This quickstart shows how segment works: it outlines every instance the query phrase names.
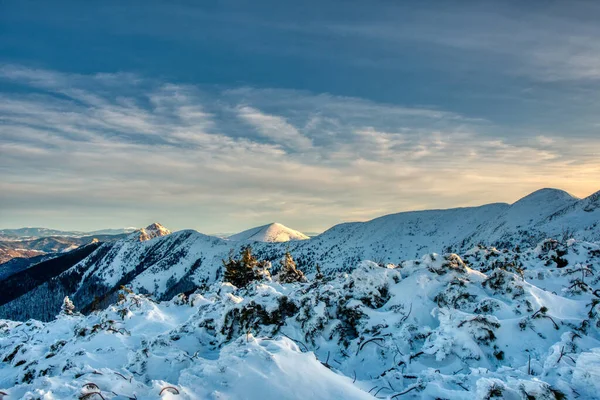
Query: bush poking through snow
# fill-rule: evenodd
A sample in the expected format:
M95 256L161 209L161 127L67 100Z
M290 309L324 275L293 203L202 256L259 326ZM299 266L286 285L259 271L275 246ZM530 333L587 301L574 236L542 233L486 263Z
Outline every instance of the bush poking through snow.
M61 307L61 314L66 315L73 315L75 311L75 307L73 303L68 296L66 296L63 301L63 303Z
M250 282L262 279L270 278L270 263L267 261L260 261L252 254L252 250L250 246L247 246L240 251L240 258L236 259L230 256L228 260L222 260L225 268L224 281L230 283L239 288L246 287Z

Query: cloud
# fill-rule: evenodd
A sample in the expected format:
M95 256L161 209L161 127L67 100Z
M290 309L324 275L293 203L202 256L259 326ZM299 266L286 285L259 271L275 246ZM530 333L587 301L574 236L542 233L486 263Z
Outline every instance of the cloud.
M280 219L297 229L321 230L341 221L372 218L383 214L412 209L472 205L493 201L511 201L540 187L557 186L581 195L593 192L600 172L600 140L524 132L521 139L499 135L493 123L443 110L403 107L355 98L288 90L197 86L150 80L130 74L76 75L7 65L0 72L1 79L23 87L18 91L0 93L0 212L3 223L10 225L47 225L76 229L144 224L157 219L175 229L194 228L207 232L231 230Z
M537 82L594 81L600 79L600 45L596 39L600 33L597 19L600 14L600 7L593 2L575 1L568 4L564 3L543 6L536 4L516 8L505 4L490 2L459 4L438 4L435 10L425 7L390 7L386 10L388 16L383 15L350 22L334 21L327 25L327 32L342 38L350 37L364 39L375 49L379 49L382 54L389 54L391 46L417 46L426 50L433 48L436 53L447 55L444 60L446 67L450 61L456 69L460 64L470 71L474 65L488 72L495 71L501 74L525 76ZM396 67L401 59L392 59L391 63Z
M303 135L293 126L286 121L284 117L266 114L254 108L247 106L242 106L238 108L238 117L254 127L260 135L282 145L287 148L302 151L312 148L312 144L311 140Z

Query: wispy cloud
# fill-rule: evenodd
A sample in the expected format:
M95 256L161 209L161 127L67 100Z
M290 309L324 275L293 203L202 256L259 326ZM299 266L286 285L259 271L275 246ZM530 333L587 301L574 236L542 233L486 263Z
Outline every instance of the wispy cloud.
M0 94L0 211L4 224L39 224L40 219L56 226L75 227L141 224L157 218L176 229L190 227L206 231L236 229L281 218L298 229L319 230L344 220L370 218L386 213L419 208L471 205L496 200L512 201L531 190L552 184L582 195L597 189L599 140L567 139L537 132L522 139L499 136L491 122L437 109L402 107L360 99L290 90L204 87L154 81L131 74L75 75L10 65L0 69L1 78L25 89Z
M245 121L254 127L260 135L279 144L284 146L289 149L303 151L311 148L312 144L311 140L298 131L295 127L288 123L285 118L278 116L266 114L254 108L247 106L242 106L238 108L238 116Z

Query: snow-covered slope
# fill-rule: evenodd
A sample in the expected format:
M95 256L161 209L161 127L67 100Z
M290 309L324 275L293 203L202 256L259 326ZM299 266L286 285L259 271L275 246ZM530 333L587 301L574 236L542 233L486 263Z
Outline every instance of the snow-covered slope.
M228 239L235 241L248 241L271 242L286 242L296 240L305 240L310 238L307 235L278 223L272 223L270 224L253 228L231 236Z
M485 228L477 232L475 236L479 241L486 243L511 243L527 241L531 244L547 237L556 237L566 232L566 227L560 224L550 223L549 218L553 215L581 203L580 200L561 190L555 189L541 189L523 198L511 205L496 219L490 221ZM580 230L586 225L586 221L581 221L581 223L572 225L575 230Z
M397 213L378 218L371 221L340 224L313 238L279 243L253 240L257 231L233 241L204 235L192 230L186 230L168 234L168 230L157 225L149 227L113 244L105 244L84 260L51 281L39 286L29 294L0 307L0 317L51 319L57 309L51 309L42 314L39 307L30 308L32 297L56 306L58 298L71 295L86 312L96 303L104 305L114 300L120 286L126 284L141 292L150 293L159 299L167 299L179 292L184 292L220 279L223 268L222 260L250 243L258 258L272 261L275 267L288 249L301 269L310 275L319 264L324 271L349 271L362 260L371 260L380 264L395 263L419 257L423 254L454 252L461 254L478 244L493 245L508 249L532 247L545 238L567 239L571 237L590 241L600 240L600 197L597 193L580 201L560 190L542 189L510 205L499 203L477 207ZM263 234L269 229L258 229L259 237Z
M0 321L0 391L6 393L5 400L33 398L178 399L429 399L594 399L600 390L600 244L576 241L560 242L547 240L532 248L515 251L479 246L469 250L463 259L454 254L431 254L393 266L381 267L369 261L356 264L350 273L336 273L304 283L280 284L266 279L242 290L220 282L160 304L147 296L123 290L114 305L89 315L70 315L68 308L49 323Z

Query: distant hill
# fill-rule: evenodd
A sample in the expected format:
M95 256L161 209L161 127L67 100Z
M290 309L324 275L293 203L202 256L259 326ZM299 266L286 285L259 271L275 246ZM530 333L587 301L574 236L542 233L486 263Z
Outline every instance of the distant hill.
M15 238L31 238L54 237L79 237L95 235L117 235L130 233L138 229L133 227L128 228L106 229L87 232L81 231L66 231L46 228L38 227L24 227L26 228L10 229L0 229L0 237L4 237L4 239Z
M104 235L82 236L51 236L29 239L7 240L0 240L0 264L4 263L14 258L21 257L25 258L38 256L50 253L61 253L73 250L79 247L96 241L105 242L118 240L126 237L126 233L117 235Z
M309 239L309 236L278 223L273 223L262 226L253 228L231 236L227 239L238 241L248 240L248 241L271 242L284 242L296 240L304 240Z

